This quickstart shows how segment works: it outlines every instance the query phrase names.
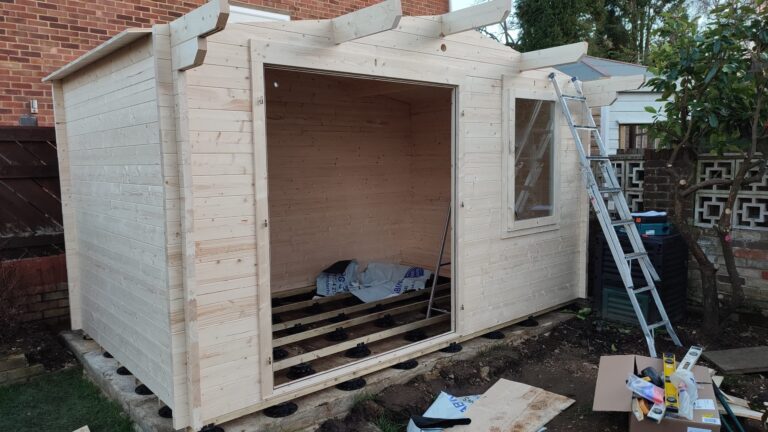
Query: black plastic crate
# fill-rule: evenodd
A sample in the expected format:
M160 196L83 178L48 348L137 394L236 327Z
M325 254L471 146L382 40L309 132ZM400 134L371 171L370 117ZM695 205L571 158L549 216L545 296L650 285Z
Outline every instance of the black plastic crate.
M688 254L686 243L679 234L664 236L651 236L641 237L652 263L662 279L656 283L657 290L668 315L673 322L685 319L687 296ZM592 244L591 258L593 294L603 319L637 324L637 319L602 231L598 230L599 237ZM659 315L649 293L641 293L637 297L647 321L651 323L660 320ZM641 288L645 283L640 266L633 264L632 273L636 288ZM619 233L619 238L626 251L631 251L629 241L625 233Z

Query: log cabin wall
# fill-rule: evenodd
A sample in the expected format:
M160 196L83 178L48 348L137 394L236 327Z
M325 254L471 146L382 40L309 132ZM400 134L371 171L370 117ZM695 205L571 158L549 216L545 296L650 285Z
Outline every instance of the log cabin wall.
M402 262L433 269L435 265L444 228L444 224L451 198L451 161L452 89L440 89L435 98L413 103L411 110L411 132L410 139L413 155L410 160L411 181L410 186L410 196L411 204L407 218L408 234L407 241L402 250ZM451 261L451 236L449 232L446 242L443 262ZM444 267L441 271L441 275L450 277L450 267Z
M54 85L60 165L70 293L74 328L81 328L124 365L162 400L172 402L170 319L169 315L165 202L166 192L163 179L155 67L151 37L144 37L112 53L109 57L87 66Z

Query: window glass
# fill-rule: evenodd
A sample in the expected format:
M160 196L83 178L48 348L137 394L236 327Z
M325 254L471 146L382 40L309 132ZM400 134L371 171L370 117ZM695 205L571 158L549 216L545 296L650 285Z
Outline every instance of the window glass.
M515 103L515 139L514 204L515 220L522 220L553 216L554 135L555 103L551 101L516 98Z
M619 127L619 132L620 140L619 145L620 149L629 150L653 148L657 147L658 140L650 141L648 133L648 125L642 124L621 124Z

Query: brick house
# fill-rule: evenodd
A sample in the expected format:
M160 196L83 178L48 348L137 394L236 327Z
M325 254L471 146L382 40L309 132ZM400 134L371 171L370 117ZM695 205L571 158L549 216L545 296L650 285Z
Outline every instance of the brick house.
M201 5L206 1L133 0L129 1L101 0L94 2L82 0L50 0L46 1L24 0L0 0L0 110L0 126L14 126L19 124L19 117L30 114L31 101L36 99L38 110L36 115L39 126L53 126L53 117L50 85L40 82L43 77L105 41L127 27L148 27L152 24L168 22ZM376 3L378 0L246 0L241 9L248 7L288 16L293 20L331 18ZM448 0L402 0L403 12L408 15L433 15L447 12L449 8Z

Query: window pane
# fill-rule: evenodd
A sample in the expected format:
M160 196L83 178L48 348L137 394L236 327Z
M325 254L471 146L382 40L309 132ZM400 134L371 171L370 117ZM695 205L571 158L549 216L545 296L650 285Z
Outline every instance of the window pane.
M554 115L555 103L551 101L545 101L517 98L515 102L515 216L515 220L523 220L549 216L553 215L553 199Z

